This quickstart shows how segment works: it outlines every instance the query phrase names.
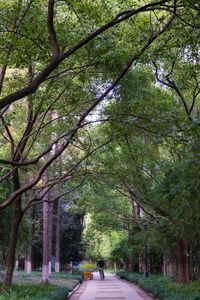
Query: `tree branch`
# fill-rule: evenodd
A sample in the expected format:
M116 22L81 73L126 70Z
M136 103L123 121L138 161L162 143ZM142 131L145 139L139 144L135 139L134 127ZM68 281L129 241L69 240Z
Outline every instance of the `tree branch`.
M48 28L49 36L50 41L53 53L53 58L57 58L59 56L60 52L58 43L55 30L54 27L54 0L49 0L48 5L48 11L47 24Z
M2 117L2 122L8 135L10 143L11 143L11 155L12 155L14 154L15 144L13 137L7 124L6 123L6 122L3 116Z
M119 75L113 82L106 90L103 94L98 97L85 111L80 117L75 130L71 133L68 139L53 156L49 158L47 162L43 165L36 176L32 181L31 183L26 184L11 194L4 202L0 204L0 210L4 209L5 208L11 204L18 196L25 192L39 182L44 172L54 160L60 156L63 152L70 144L70 143L76 134L80 126L81 126L85 119L94 108L116 87L119 82L125 75L128 71L132 65L149 47L159 36L169 28L175 17L173 16L163 28L158 30L153 36L151 36L145 45L139 52L139 53L133 55L133 56Z
M175 91L179 97L183 105L189 119L190 120L191 120L189 108L188 110L188 107L184 97L180 91L176 84L173 80L169 78L169 75L166 76L166 81L165 81L162 79L160 77L158 73L158 69L156 64L154 61L153 64L155 68L155 73L157 81L161 83L166 86L167 86Z
M78 43L67 51L60 55L53 58L50 62L29 85L5 97L0 100L0 109L1 109L10 104L35 92L38 88L50 74L54 70L55 70L58 65L67 58L74 54L78 50L102 33L125 20L126 20L135 15L139 13L157 9L161 5L170 1L168 0L163 0L147 4L137 9L132 10L123 16L119 18L115 18L111 21L96 30L83 39ZM52 7L50 11L51 13L51 23L52 21ZM51 25L51 31L52 29L52 22ZM51 0L48 1L51 2Z
M109 140L92 150L88 153L81 159L75 164L71 166L71 168L63 175L60 174L59 178L57 178L55 182L49 184L49 183L44 186L40 187L40 191L41 193L41 189L45 189L45 191L42 195L41 198L43 198L49 191L50 190L56 185L66 181L72 178L72 174L75 169L85 160L94 153L100 149L108 144L112 140ZM70 190L63 194L62 195L70 193L71 192L75 190L78 186L82 185L82 184L85 179L85 177L84 176L84 178L80 184L75 188L70 189ZM86 176L87 175L85 172L85 176ZM61 195L59 195L58 197L59 198ZM27 209L29 208L25 208L25 210ZM49 187L48 188L48 189L45 188ZM54 199L55 200L58 198Z

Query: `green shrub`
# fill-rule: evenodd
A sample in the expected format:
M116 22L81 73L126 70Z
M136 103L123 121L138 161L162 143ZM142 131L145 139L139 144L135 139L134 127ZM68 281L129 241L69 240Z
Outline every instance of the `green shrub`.
M52 273L51 272L50 279L52 278L55 279L73 279L77 280L81 283L83 280L83 272L79 271L80 272L67 273L69 272Z
M32 285L21 285L13 284L12 287L2 294L0 296L0 300L25 300L40 299L44 299L45 296L51 293L54 288L53 286L49 285L40 285L36 284Z
M28 286L22 285L13 285L12 288L0 295L0 300L66 300L67 297L69 293L69 289L66 287L47 285L26 285Z
M37 274L32 273L28 275L21 272L18 277L18 282L13 284L11 288L2 294L0 296L0 300L66 300L69 293L77 284L83 280L83 276L80 274L60 273L51 273L50 280L53 284L44 285L39 283L40 279ZM37 284L33 280L39 280ZM40 275L41 277L41 272Z
M83 279L83 271L78 269L73 270L73 273L72 274L77 276L77 275L82 277Z
M69 289L67 287L55 286L54 288L47 293L48 292L41 294L37 295L34 297L30 298L30 300L66 300L69 293Z
M151 275L151 276L147 278L140 274L135 273L131 273L123 271L116 272L119 277L133 283L133 282L137 284L146 291L152 294L157 298L161 300L200 300L200 281L194 282L189 283L184 285L180 285L175 279L176 278L163 277L165 276Z
M81 264L80 266L80 270L83 271L94 271L96 269L96 265L92 263L84 263L86 264Z

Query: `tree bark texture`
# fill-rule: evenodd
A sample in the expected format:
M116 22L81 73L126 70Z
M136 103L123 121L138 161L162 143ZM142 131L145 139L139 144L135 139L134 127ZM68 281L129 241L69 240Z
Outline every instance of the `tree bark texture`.
M29 275L32 271L32 262L31 258L32 252L32 247L30 243L29 244L26 250L25 255L25 270Z
M52 190L48 193L49 194L48 197L49 201L50 199L49 208L49 275L51 272L51 268L52 268L51 264L52 250L52 228L53 222L52 218L53 210L53 192Z
M60 233L61 217L61 212L62 202L62 198L61 196L58 200L57 206L57 210L56 227L56 250L55 267L55 272L60 272Z
M43 201L43 255L42 274L42 283L46 283L45 284L49 282L49 208L48 197L48 193L44 196ZM46 185L48 181L48 178L46 172L43 176L43 184Z
M32 271L32 249L31 242L33 235L33 228L32 219L33 211L33 207L31 207L27 210L26 215L26 216L29 222L29 228L30 236L29 243L26 249L25 254L25 270L29 275ZM28 193L26 193L27 198L28 197Z
M19 254L16 250L16 256L15 263L15 267L14 274L17 275L18 275L19 263Z
M12 283L13 273L15 266L15 257L17 244L17 240L20 223L22 218L21 207L21 199L17 199L17 200L15 203L15 208L14 215L12 223L10 235L9 240L9 244L6 259L5 267L5 271L3 281L3 290L8 289L11 285Z
M140 252L139 255L138 259L139 261L139 273L144 273L145 271L145 267L144 256L143 252Z
M188 262L187 249L187 245L185 240L180 240L178 243L178 249L177 253L178 257L178 279L179 283L187 283L189 281Z
M6 70L7 66L5 65L4 65L0 67L0 95L3 87L3 83L6 72Z
M2 289L4 290L8 289L11 285L12 283L13 273L15 266L16 251L17 245L17 241L19 228L23 215L21 207L21 196L20 196L16 198L14 205L14 211L12 221L11 230L9 238L9 241L7 253L5 265L5 270ZM16 170L13 174L13 190L17 190L20 186L18 170Z
M176 260L174 256L169 254L170 255L164 255L163 258L163 275L166 276L170 276L170 277L178 275L177 274L177 267Z

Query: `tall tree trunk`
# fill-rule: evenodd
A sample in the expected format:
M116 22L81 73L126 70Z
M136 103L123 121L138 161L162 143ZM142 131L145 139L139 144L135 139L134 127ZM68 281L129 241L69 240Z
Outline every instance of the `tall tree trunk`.
M138 203L138 198L137 200L136 196L129 192L131 200L132 210L132 215L135 220L136 221L132 223L134 224L136 222L140 227L141 215L141 211L140 207ZM139 253L138 260L139 272L144 273L145 273L144 261L143 252Z
M4 290L9 288L10 287L12 283L13 273L15 266L15 258L16 254L17 242L19 228L23 215L21 207L21 196L20 196L18 197L17 197L14 203L14 214L12 219L11 230L9 238L9 241L7 253L5 265L5 270L2 289ZM13 174L13 189L16 190L20 187L20 184L18 170L16 170Z
M144 257L144 253L141 251L139 254L138 261L139 259L139 273L145 273L145 266Z
M144 255L145 267L145 272L144 273L145 277L149 277L149 268L150 270L149 265L148 252L148 248L147 241L145 241Z
M3 290L4 290L10 287L12 282L13 274L15 266L15 258L16 254L17 240L20 223L22 218L21 205L21 200L19 197L15 202L14 214L12 223L11 228L10 236L9 239L9 243L6 258L5 267L5 271L3 281Z
M163 256L163 275L166 276L175 276L177 275L176 268L177 270L176 260L173 253L166 255Z
M29 244L26 250L25 255L25 270L29 275L32 271L32 261L31 257L32 253L32 247L30 243Z
M60 272L60 232L61 216L62 199L62 197L61 196L58 200L57 206L57 210L56 227L56 250L55 267L55 272Z
M15 264L15 270L16 276L18 274L19 266L19 255L18 251L16 251L16 255Z
M33 226L32 221L33 207L31 207L27 210L26 215L26 216L29 222L29 226L30 238L29 243L26 249L25 254L25 270L29 275L32 271L32 249L31 242L33 235ZM28 197L28 193L26 193L26 197Z
M57 208L56 225L56 235L55 248L56 246L55 253L55 272L60 272L60 240L61 222L61 216L62 200L62 196L58 198L57 204ZM60 156L59 159L59 175L61 178L62 174L62 156ZM62 188L61 189L62 191Z
M51 268L52 268L51 264L52 250L52 228L53 222L52 218L53 210L53 192L52 189L49 193L49 197L48 197L50 201L49 206L49 275L51 272Z
M18 199L15 203L15 211L12 223L10 235L9 240L9 244L7 252L6 260L5 265L5 271L3 281L3 290L4 290L10 287L12 283L13 274L15 266L15 257L17 244L17 240L19 228L22 216L21 212L18 208L19 206L18 202L21 201Z
M163 255L163 274L164 276L168 276L168 269L169 259L167 255Z
M117 264L118 263L114 262L114 269L116 273L117 271Z
M179 283L187 283L189 281L188 268L188 263L187 248L186 241L184 240L180 240L178 243L178 252L177 250L178 258L178 279Z
M5 271L3 280L3 284L2 288L5 289L9 288L11 286L13 274L15 263L15 257L17 244L17 240L19 228L23 216L23 212L21 206L21 195L15 199L14 204L14 214L9 238L9 242L6 260L5 267ZM31 131L35 120L33 116L33 109L32 105L31 96L29 97L28 112L28 123L21 140L15 150L13 149L15 148L14 141L11 140L12 147L11 148L11 155L13 160L19 161L29 139L23 137L28 137ZM17 168L13 173L13 191L19 190L20 186L19 172ZM2 67L0 73L0 92L2 88L6 70L6 66Z
M43 201L43 255L42 274L42 283L46 283L45 284L49 282L49 208L48 197L48 193L44 196ZM43 176L43 184L46 185L48 181L48 178L46 172Z
M5 246L2 247L2 251L1 264L4 268L5 267L6 255L6 251Z

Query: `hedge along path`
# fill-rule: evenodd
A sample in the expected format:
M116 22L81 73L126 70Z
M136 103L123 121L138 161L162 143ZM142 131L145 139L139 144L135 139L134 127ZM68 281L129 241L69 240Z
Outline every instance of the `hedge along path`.
M92 280L85 281L75 293L68 299L73 300L104 300L108 299L112 300L152 300L154 299L147 294L136 285L127 282L118 278L114 275L106 273L105 276L105 280L100 280L99 273L94 273L94 279Z

